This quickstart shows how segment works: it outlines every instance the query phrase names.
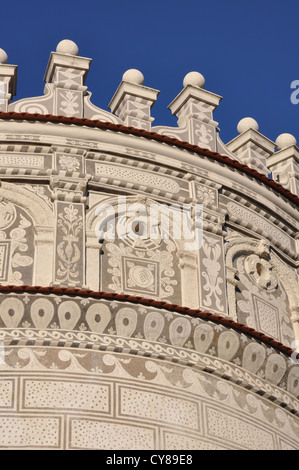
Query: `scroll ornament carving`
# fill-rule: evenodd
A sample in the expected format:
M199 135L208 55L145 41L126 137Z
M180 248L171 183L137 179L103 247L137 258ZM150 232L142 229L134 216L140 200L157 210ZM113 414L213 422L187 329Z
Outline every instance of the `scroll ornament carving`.
M32 224L13 204L2 199L0 202L0 277L2 282L6 282L18 285L24 285L22 269L31 266L33 263L33 257L28 254L29 246L27 242L28 232Z
M244 380L246 384L251 383L253 387L258 387L282 400L287 400L288 405L298 407L298 402L291 399L290 394L299 397L299 373L297 364L293 365L289 358L266 345L214 322L182 315L171 311L161 310L129 303L105 301L88 298L71 298L67 296L38 296L26 293L7 298L0 296L1 305L0 312L0 340L9 343L13 341L42 341L65 341L77 343L84 349L83 359L89 346L93 344L97 350L100 344L103 350L118 348L119 352L130 351L135 355L137 351L146 352L148 357L159 354L173 357L176 362L183 361L184 365L187 360L199 368L208 367L219 374ZM273 385L281 387L273 390Z

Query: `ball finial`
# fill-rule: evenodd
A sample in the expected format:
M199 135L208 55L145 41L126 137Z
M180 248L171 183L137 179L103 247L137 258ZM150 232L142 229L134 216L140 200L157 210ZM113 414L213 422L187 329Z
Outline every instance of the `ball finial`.
M280 150L284 148L285 148L296 145L297 143L296 138L291 134L287 133L283 133L278 136L275 142L277 148Z
M0 48L0 64L6 64L8 60L8 57L6 53L3 49Z
M79 50L77 44L71 40L66 39L59 42L56 48L56 52L77 56L79 52Z
M184 78L183 82L183 86L185 87L189 85L197 87L204 88L205 83L205 79L203 75L198 72L194 71L193 72L189 72Z
M252 129L256 131L260 130L259 129L259 126L256 120L252 118L248 117L247 117L240 120L237 126L237 130L239 133L240 134L248 130L248 129Z
M125 81L133 83L139 85L143 85L144 83L144 77L142 73L139 70L135 69L128 69L123 75L122 80Z

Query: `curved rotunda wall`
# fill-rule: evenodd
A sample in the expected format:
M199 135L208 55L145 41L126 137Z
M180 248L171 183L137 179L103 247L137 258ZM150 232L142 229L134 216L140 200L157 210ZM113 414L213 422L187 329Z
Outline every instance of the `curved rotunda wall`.
M152 126L151 108L159 92L144 85L144 76L136 69L126 72L109 105L111 113L92 105L85 82L91 59L80 57L73 43L64 43L51 53L45 77L45 95L11 102L8 94L0 113L0 448L77 449L299 449L299 373L294 350L299 339L298 240L298 193L292 176L296 168L285 169L285 160L297 157L296 142L288 137L277 139L277 146L261 134L255 120L247 118L238 123L238 136L226 145L220 139L213 112L222 97L204 89L205 79L195 71L184 78L183 89L168 107L178 119L178 127ZM177 237L183 208L191 208L191 229L199 229L201 244L192 244L184 231ZM13 66L1 63L0 73L13 97L16 77ZM116 237L101 237L98 228L113 222L115 214ZM271 170L289 172L284 186L267 176ZM130 227L143 236L119 237L119 227ZM147 232L153 206L163 217Z
M291 212L287 232L275 226L273 216L265 222L265 233L269 239L253 234L253 226L243 219L224 216L225 201L231 212L236 206L251 212L255 206L249 197L246 205L240 203L240 196L220 184L221 179L214 170L214 181L200 177L190 178L190 172L154 165L151 159L132 158L133 150L113 151L105 141L106 132L97 132L102 150L83 151L83 140L58 149L53 142L39 144L39 155L51 155L51 167L28 171L28 176L17 169L17 178L11 170L2 181L2 209L12 206L21 213L28 203L28 211L40 203L40 209L28 225L24 216L24 230L31 230L34 248L33 278L43 280L40 285L51 286L48 291L26 288L22 278L18 288L11 288L9 276L2 281L8 290L2 292L0 310L2 351L1 380L1 448L125 449L298 449L298 367L290 358L290 347L296 331L291 315L296 303L296 274L288 260L294 248L290 231ZM126 196L129 203L156 201L160 204L171 203L173 193L155 195L154 188L140 186L139 174L146 169L148 179L161 176L175 182L180 179L179 193L186 195L184 200L204 203L204 244L199 253L181 250L177 240L164 258L159 244L152 251L123 244L124 254L119 248L119 241L99 243L95 235L95 226L99 218L94 211L100 202L118 200L111 190ZM163 298L166 286L124 285L128 278L123 259L144 268L155 262L158 273L162 262L174 290ZM130 180L120 188L119 180L102 172L93 177L97 162L119 172L122 164L136 177L134 185ZM171 307L172 303L214 313L214 321L192 315L183 315ZM248 331L235 329L216 320L226 317L248 325ZM81 160L81 172L57 168L57 162L72 164ZM96 300L87 290L111 292L111 300ZM79 288L77 296L57 294L54 287ZM252 336L253 328L260 331L261 339L273 336L272 346ZM290 241L288 246L280 244L273 236L273 229ZM116 298L121 293L136 299L134 303ZM137 301L143 297L151 298L153 303L147 306ZM270 200L281 197L267 187ZM20 146L24 162L29 149ZM155 306L155 302L163 301L168 310ZM196 164L200 156L191 156ZM287 350L278 349L282 342ZM46 261L47 273L41 267ZM23 197L18 201L18 190Z
M2 284L29 284L34 285L76 287L148 297L229 316L258 330L290 346L297 337L298 284L296 271L297 257L296 235L298 230L297 207L278 191L241 171L219 163L199 151L195 153L170 145L165 146L153 140L147 140L119 132L42 122L32 122L7 119L0 121L2 136L0 158L11 164L21 157L23 168L2 165L0 194L4 200L0 208L5 217L6 207L15 207L26 211L33 222L28 229L35 244L30 243L32 281L14 281L4 272ZM139 218L150 218L150 210L153 205L169 216L169 239L144 239L136 246L136 240L100 240L96 233L97 224L102 220L102 212L97 212L100 207L107 205L115 209L116 220L124 216L117 213L120 196L125 201L127 213L133 207L141 205L146 212ZM200 249L188 249L188 240L173 238L174 227L172 223L173 209L197 205L202 207L203 240ZM1 242L4 266L7 242L3 234ZM54 135L63 131L72 137L63 137ZM32 168L33 161L39 162L39 168ZM243 181L242 192L239 184L238 179Z
M299 374L297 365L291 362L289 355L263 340L254 339L235 323L230 329L215 316L208 318L195 311L183 315L170 306L165 309L129 298L97 295L69 293L52 289L15 288L9 295L4 290L1 294L1 340L6 344L2 353L1 376L1 447L68 449L298 449L299 425L296 415L298 411ZM13 316L8 314L8 307L16 309Z

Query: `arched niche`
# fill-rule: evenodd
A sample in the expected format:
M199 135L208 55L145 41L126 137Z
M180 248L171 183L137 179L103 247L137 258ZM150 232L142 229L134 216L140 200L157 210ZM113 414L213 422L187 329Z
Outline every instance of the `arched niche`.
M298 320L297 316L299 301L298 285L295 274L292 270L271 248L270 244L265 240L257 240L243 237L231 241L227 244L226 257L227 283L229 307L229 314L233 319L256 329L286 345L292 346L293 341L298 337Z
M94 263L96 251L100 252L98 271L101 273L97 289L159 299L192 307L198 306L197 291L197 258L198 254L186 249L187 244L182 236L179 211L181 206L169 206L157 202L150 198L135 196L124 197L125 207L120 204L120 198L107 198L99 211L96 204L90 208L86 221L87 241L87 283L91 289L95 287L96 280L89 267L90 263ZM99 228L105 227L113 231L113 237L100 237ZM159 213L157 218L153 217L156 209ZM103 238L103 243L98 242Z
M2 182L0 188L0 223L3 271L1 281L2 284L10 284L21 285L25 284L34 285L48 286L52 280L53 246L54 217L52 209L43 199L33 192L18 184Z

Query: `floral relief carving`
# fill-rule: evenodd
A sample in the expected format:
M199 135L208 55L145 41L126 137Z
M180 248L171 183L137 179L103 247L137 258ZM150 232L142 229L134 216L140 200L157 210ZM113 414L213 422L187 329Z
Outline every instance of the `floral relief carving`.
M38 196L46 202L46 203L49 207L53 208L53 203L48 193L49 192L47 187L42 185L35 185L26 184L24 187Z
M213 138L212 134L211 129L209 129L203 124L196 124L195 129L195 134L198 138L200 143L202 143L209 144L211 141L212 143Z
M277 276L272 267L271 263L255 254L238 257L235 263L237 270L239 292L237 292L237 310L239 320L256 329L263 332L285 344L290 344L294 338L294 334L291 322L286 293Z
M215 189L213 189L203 185L196 184L195 186L196 196L199 200L201 202L205 204L215 204L217 201L217 197Z
M80 166L80 162L76 157L68 155L61 155L58 160L59 166L62 170L72 171L76 171L79 170Z
M79 214L79 210L72 204L64 208L64 210L58 214L58 226L63 234L61 242L57 245L58 265L57 275L60 279L60 281L73 282L79 279L79 272L77 264L81 257L81 252L79 246L79 236L83 227L83 217Z

